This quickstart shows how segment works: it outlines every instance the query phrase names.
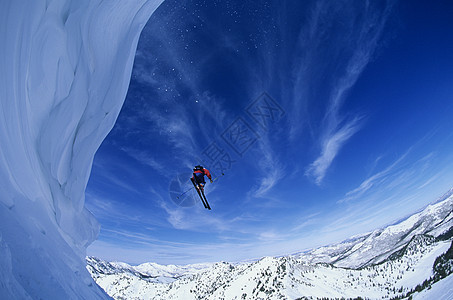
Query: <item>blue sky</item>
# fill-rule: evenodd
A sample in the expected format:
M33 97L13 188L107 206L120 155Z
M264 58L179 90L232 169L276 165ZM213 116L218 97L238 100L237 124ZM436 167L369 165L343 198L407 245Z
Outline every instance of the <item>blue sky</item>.
M434 5L426 1L259 1L180 1L166 0L150 19L141 35L128 94L117 123L96 154L86 194L86 205L102 225L99 238L88 250L88 255L135 264L149 262L181 264L217 261L237 261L293 253L340 241L354 235L373 230L401 219L431 203L453 186L453 17L453 2L441 1ZM225 173L205 189L213 211L205 210L193 190L177 199L177 194L186 190L192 166L200 163L207 167L215 177Z

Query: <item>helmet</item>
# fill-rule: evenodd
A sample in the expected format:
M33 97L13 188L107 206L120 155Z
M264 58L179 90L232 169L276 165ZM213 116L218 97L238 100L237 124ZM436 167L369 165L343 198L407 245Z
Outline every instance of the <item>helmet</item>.
M194 167L194 170L203 170L203 167L200 165L198 165Z

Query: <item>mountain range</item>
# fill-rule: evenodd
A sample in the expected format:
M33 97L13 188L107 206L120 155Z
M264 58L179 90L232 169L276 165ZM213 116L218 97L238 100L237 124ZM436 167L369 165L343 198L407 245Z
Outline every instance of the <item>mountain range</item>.
M319 248L306 252L280 257L266 257L253 262L233 263L224 262L188 265L182 266L147 263L136 266L118 262L108 262L92 257L87 257L87 268L98 285L115 299L407 299L453 299L453 276L449 276L453 271L453 188L435 203L398 223L365 234L359 235L337 244Z

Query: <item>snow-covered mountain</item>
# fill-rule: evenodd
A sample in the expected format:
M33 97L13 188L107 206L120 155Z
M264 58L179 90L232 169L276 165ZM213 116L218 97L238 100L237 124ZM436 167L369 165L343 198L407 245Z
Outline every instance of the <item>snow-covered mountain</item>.
M196 274L207 269L213 265L209 263L178 266L176 265L161 265L154 263L145 263L138 266L132 266L125 263L117 262L109 262L103 261L94 257L87 257L88 268L92 274L114 275L121 273L127 274L144 279L149 282L162 283L170 283L184 276Z
M453 226L453 190L450 190L444 197L420 212L411 216L400 223L359 236L338 244L320 248L301 255L307 260L313 263L321 262L330 263L338 267L357 268L378 263L385 259L395 251L405 246L415 235L426 234L434 236L438 236Z
M116 299L265 299L344 298L395 299L411 296L422 299L429 299L430 295L440 299L452 299L453 291L441 287L448 286L444 282L451 282L453 267L452 247L453 223L453 197L451 193L443 199L401 222L367 234L352 238L342 243L318 249L305 253L282 257L267 257L255 262L243 263L221 263L180 266L163 266L155 264L145 264L138 266L132 266L122 263L108 263L95 258L87 258L88 269L97 283L111 296Z

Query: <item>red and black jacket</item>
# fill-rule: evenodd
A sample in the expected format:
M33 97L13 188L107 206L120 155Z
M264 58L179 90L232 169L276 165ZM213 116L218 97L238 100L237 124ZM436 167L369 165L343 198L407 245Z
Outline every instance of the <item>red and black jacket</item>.
M196 173L200 173L207 176L210 179L208 180L212 180L212 179L211 175L208 169L200 169L202 170L197 169L199 170L194 170L193 173L196 174ZM193 176L192 178L194 178Z

